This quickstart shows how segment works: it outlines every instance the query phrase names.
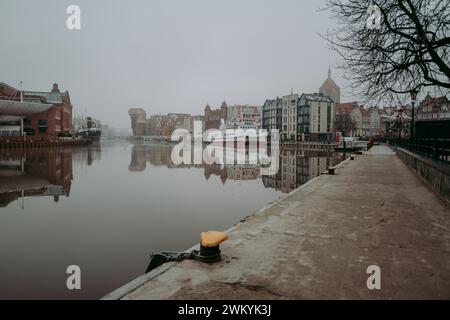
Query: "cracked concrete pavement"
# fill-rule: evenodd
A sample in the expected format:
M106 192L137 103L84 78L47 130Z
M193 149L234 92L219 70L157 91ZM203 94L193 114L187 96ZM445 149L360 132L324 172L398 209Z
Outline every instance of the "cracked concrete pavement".
M154 271L160 274L151 277L144 283L121 295L123 299L450 299L450 210L429 188L394 155L385 146L375 146L368 154L357 156L354 161L347 160L337 168L336 175L323 175L296 190L272 205L254 214L229 232L230 240L222 244L223 261L207 264L192 260L165 264ZM374 264L381 268L381 290L367 290L367 267Z

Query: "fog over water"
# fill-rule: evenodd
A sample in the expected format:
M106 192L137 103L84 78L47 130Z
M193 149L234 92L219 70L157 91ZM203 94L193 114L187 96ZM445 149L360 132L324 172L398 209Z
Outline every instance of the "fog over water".
M265 99L290 93L291 88L296 92L316 92L327 76L328 67L336 65L338 56L326 48L325 42L317 33L324 33L333 25L326 12L317 11L323 6L323 1L275 0L218 1L200 0L133 0L63 1L45 0L40 1L4 0L0 2L0 60L1 80L18 88L20 80L25 90L50 90L53 82L57 82L62 90L69 90L75 114L88 114L116 127L129 128L128 107L144 107L148 114L175 112L201 114L206 103L217 108L224 99L230 104L243 104L262 105ZM72 3L81 7L81 30L70 31L66 27L66 9ZM333 78L343 89L346 85L337 71L333 71ZM351 101L353 97L346 98L343 91L343 100Z

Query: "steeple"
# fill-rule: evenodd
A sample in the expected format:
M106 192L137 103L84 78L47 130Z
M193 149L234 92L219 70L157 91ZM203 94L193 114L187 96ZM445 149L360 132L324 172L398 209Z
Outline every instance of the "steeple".
M328 78L327 78L319 89L319 93L323 94L330 97L335 103L340 103L340 88L339 88L331 77L331 68L329 65L328 74Z
M227 105L226 101L224 100L221 106L222 110L224 108L228 108Z

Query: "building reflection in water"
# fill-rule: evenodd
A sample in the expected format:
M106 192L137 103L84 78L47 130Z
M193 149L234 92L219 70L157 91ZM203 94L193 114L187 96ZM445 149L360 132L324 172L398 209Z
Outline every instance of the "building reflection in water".
M6 207L12 202L22 197L22 208L26 197L38 197L45 196L52 197L56 203L60 196L69 196L72 178L72 151L63 149L42 149L38 150L17 151L3 152L0 156L0 207Z
M345 159L345 155L331 151L280 150L279 172L275 175L269 176L262 176L262 182L266 188L273 188L282 192L287 193L297 188L308 181L326 171L329 165L335 165ZM181 168L192 167L203 168L205 177L208 181L212 176L217 176L224 185L227 180L255 180L260 178L260 165L246 164L215 164L209 165L205 164L201 165L174 165L171 158L172 145L166 144L144 145L146 144L135 144L132 149L129 171L139 172L145 170L148 164L155 167L162 166L170 168Z
M265 187L279 190L284 193L288 193L292 191L312 179L318 176L327 170L328 166L337 164L346 158L345 154L338 153L331 151L323 151L281 150L280 155L280 165L278 173L272 176L263 176L262 179Z
M75 163L91 166L94 162L97 162L101 160L101 146L99 145L94 144L84 148L80 148L72 149L73 151L73 159Z

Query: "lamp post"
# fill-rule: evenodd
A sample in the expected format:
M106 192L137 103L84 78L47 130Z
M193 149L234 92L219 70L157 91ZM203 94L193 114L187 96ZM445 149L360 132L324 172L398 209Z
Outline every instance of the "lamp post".
M402 126L402 119L403 109L401 106L397 108L397 119L398 136L398 140L397 145L400 145L401 138Z
M410 140L412 144L414 140L414 116L415 118L414 112L416 100L418 92L418 90L417 89L413 89L410 91L411 99L412 110L411 117L411 121L410 136Z

